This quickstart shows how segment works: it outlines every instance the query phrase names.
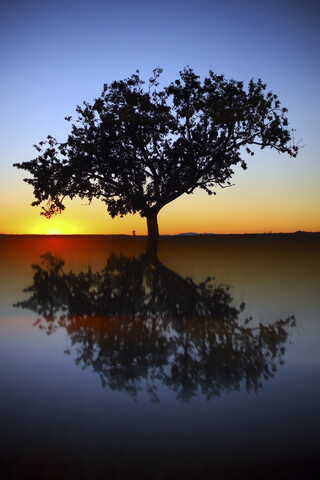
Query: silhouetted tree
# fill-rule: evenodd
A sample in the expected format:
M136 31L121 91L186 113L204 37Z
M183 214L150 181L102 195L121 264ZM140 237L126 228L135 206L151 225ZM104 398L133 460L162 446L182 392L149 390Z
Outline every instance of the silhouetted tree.
M31 294L29 299L19 302L14 306L31 309L41 316L35 323L51 334L59 327L66 329L75 352L75 361L84 368L91 367L99 376L103 386L126 392L135 397L145 384L152 401L158 401L156 387L157 381L176 392L178 400L187 401L200 391L208 399L225 391L238 390L243 381L248 392L262 387L262 379L267 380L273 376L278 364L282 363L289 332L296 320L292 317L276 321L268 326L248 327L248 321L240 323L238 317L244 308L244 304L234 308L228 285L215 285L214 279L210 278L197 285L190 279L184 279L163 265L154 257L142 256L138 259L112 255L108 258L105 268L99 272L93 272L90 268L77 274L63 272L63 259L47 253L42 256L42 265L32 265L35 271L32 285L23 290Z
M146 90L138 71L128 79L105 84L101 96L94 101L92 105L87 102L77 108L78 117L66 142L60 143L50 135L34 147L40 152L38 157L30 161L13 164L18 168L27 170L33 177L24 180L34 187L35 200L32 205L46 204L42 208L42 214L49 218L65 209L64 199L78 196L91 202L93 198L99 198L106 204L109 214L113 217L137 212L147 220L149 238L158 238L157 214L166 205L185 193L190 194L198 187L212 195L216 186L229 186L234 166L239 164L246 170L246 163L242 156L245 147L247 154L254 155L249 146L268 147L295 157L299 149L292 140L286 115L287 109L281 108L277 95L270 92L265 93L266 87L261 80L249 82L247 90L243 89L243 82L225 79L223 75L216 75L211 70L202 83L192 69L186 68L180 73L180 77L167 87L159 90L158 78L163 70L156 68Z

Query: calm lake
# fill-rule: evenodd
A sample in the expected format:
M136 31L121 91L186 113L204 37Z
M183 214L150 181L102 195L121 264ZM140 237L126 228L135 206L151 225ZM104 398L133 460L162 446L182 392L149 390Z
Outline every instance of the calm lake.
M287 235L217 235L160 237L157 254L148 254L146 237L106 236L0 236L0 386L0 476L4 479L181 479L309 479L318 478L320 448L320 234L299 234Z

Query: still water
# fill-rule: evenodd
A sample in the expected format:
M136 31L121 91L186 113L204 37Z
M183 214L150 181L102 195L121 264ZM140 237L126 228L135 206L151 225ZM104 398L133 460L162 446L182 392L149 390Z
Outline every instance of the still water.
M161 237L156 254L147 254L146 238L118 236L0 236L0 386L0 472L3 479L95 479L120 478L141 479L154 478L217 479L316 478L319 472L320 400L320 235L292 235Z

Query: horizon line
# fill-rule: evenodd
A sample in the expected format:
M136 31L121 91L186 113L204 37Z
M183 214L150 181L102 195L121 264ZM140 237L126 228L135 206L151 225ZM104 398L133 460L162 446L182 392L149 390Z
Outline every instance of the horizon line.
M159 237L191 236L202 236L237 235L283 235L306 234L319 234L320 231L307 231L299 230L292 232L276 232L268 231L270 232L232 233L224 233L200 232L202 233L194 232L183 232L175 234L160 234ZM142 238L148 238L148 235L142 235L122 234L90 233L75 233L71 234L67 233L47 233L49 234L41 233L42 234L34 233L0 233L0 236L44 236L48 237L67 236L109 236L128 237L133 238L137 237Z

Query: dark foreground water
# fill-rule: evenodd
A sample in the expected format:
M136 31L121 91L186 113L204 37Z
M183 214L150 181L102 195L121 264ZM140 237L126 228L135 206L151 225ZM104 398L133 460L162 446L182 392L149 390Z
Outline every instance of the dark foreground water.
M146 255L146 239L123 237L61 237L0 236L0 477L4 479L163 479L167 478L200 479L314 479L319 474L320 430L320 235L292 235L165 237L160 239L157 256Z

